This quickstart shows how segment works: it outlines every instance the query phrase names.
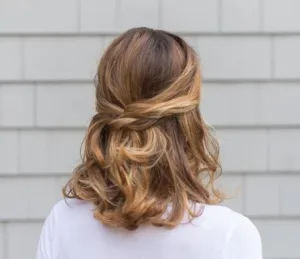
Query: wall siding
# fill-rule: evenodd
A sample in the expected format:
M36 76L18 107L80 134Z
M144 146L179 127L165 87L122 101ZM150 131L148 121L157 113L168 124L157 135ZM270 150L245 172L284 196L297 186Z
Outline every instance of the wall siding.
M300 259L299 237L300 229L300 161L299 156L300 134L300 17L300 4L298 0L65 0L50 0L43 2L36 0L0 0L0 6L0 232L0 259L33 258L42 222L55 202L61 199L61 188L80 159L79 149L85 130L94 111L94 93L93 80L99 58L110 41L123 30L137 26L147 26L169 30L182 35L199 54L203 73L203 86L201 111L206 121L216 127L221 146L221 155L223 167L223 177L218 184L233 197L224 203L253 219L261 233L266 259Z

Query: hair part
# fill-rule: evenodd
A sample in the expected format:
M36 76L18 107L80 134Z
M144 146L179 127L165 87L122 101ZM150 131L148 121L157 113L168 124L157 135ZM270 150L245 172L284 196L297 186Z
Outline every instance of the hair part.
M96 111L87 130L84 145L82 163L75 169L71 178L63 190L64 196L70 198L76 198L92 202L95 206L94 217L106 225L114 227L123 227L131 230L147 223L157 226L174 227L181 222L186 210L192 219L202 212L189 209L189 203L214 204L222 202L222 196L213 185L220 169L218 143L210 133L199 111L201 79L198 57L192 48L180 37L164 31L145 28L133 28L115 39L107 49L100 62L96 80ZM173 209L165 215L166 210L171 203Z

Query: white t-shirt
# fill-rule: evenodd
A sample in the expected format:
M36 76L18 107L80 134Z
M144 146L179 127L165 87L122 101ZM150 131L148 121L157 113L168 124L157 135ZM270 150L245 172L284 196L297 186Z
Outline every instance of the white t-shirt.
M55 205L45 222L40 239L36 259L262 259L262 249L260 236L256 228L249 219L223 206L219 206L205 205L202 215L192 221L192 223L181 224L172 230L164 228L151 226L142 226L134 231L130 231L123 229L113 229L105 226L98 221L94 219L92 211L93 205L83 201L72 199L73 200L61 201Z

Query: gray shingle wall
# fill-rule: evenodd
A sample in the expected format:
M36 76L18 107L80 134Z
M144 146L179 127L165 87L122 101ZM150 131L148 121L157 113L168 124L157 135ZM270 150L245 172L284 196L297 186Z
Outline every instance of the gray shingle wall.
M300 136L300 0L76 0L0 0L0 224L0 259L33 258L41 223L55 201L60 200L60 189L79 159L79 147L94 106L92 81L99 57L111 39L121 31L134 26L146 26L165 29L181 34L199 52L204 78L202 112L207 120L217 128L222 150L222 158L224 173L221 185L236 198L227 202L229 206L251 217L260 230L263 240L265 257L269 259L285 259L300 258L300 202L300 161L299 156Z

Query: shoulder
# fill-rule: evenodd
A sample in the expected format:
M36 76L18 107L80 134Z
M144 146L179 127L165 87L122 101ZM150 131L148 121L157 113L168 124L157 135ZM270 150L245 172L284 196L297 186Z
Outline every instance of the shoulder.
M220 206L206 206L206 216L211 218L213 222L217 226L220 231L223 229L224 239L224 245L223 254L224 258L233 259L239 258L248 259L262 259L262 249L261 238L259 232L256 227L249 218L226 207Z
M258 230L251 220L243 215L223 206L219 206L207 205L204 210L203 215L210 223L211 227L215 229L217 233L223 237L222 248L223 253L223 258L234 259L240 258L247 259L262 259L262 249L261 238Z
M66 200L61 200L54 205L51 210L44 223L44 227L48 228L50 232L54 233L61 232L75 225L79 222L88 222L93 220L93 205L88 202L76 199L64 199Z
M232 232L232 236L233 234L237 237L243 237L246 235L248 236L248 240L250 238L255 238L260 239L260 235L258 230L251 220L248 218L238 213L235 213L237 218L235 226L234 225Z
M90 202L85 201L74 198L72 199L64 199L59 201L54 205L52 210L58 213L67 211L72 210L77 210L89 207L92 207Z
M70 225L79 220L87 216L92 218L92 206L90 203L76 199L67 199L59 201L55 204L47 217L44 223L40 236L36 258L42 259L47 258L54 258L53 256L56 252L55 248L60 247L61 245L61 233L70 233L70 230L73 229Z
M50 217L52 222L53 221L54 221L56 225L62 223L63 225L66 221L69 222L75 220L79 217L85 216L92 217L93 205L94 204L89 203L89 202L77 199L65 199L57 202L53 207L48 218Z
M229 229L229 233L231 231L240 232L244 232L251 233L259 235L259 233L257 229L250 219L243 215L230 209L230 208L224 206L206 205L204 212L204 216L205 215L213 220L212 221L218 222L225 226Z
M243 258L244 259L262 259L263 255L262 254L262 244L260 235L257 229L253 223L247 218L243 216L240 216L239 219L228 235L226 243L226 246L224 250L224 258L227 259Z
M224 225L224 227L229 228L234 226L238 223L236 222L242 221L246 219L248 219L242 215L243 214L238 213L227 207L218 205L205 205L204 209L203 214L204 217L209 219L214 224L220 225Z
M242 247L244 245L248 246L249 243L253 244L253 248L255 245L256 247L261 249L261 239L259 231L250 219L238 213L236 213L237 220L236 221L228 235L228 240L227 240L229 244L237 245Z
M240 238L247 236L249 240L251 238L255 239L260 240L260 235L256 227L250 219L239 213L234 211L227 207L223 206L210 205L206 205L203 214L204 218L217 228L226 232L226 237L228 240L230 239L242 237Z

